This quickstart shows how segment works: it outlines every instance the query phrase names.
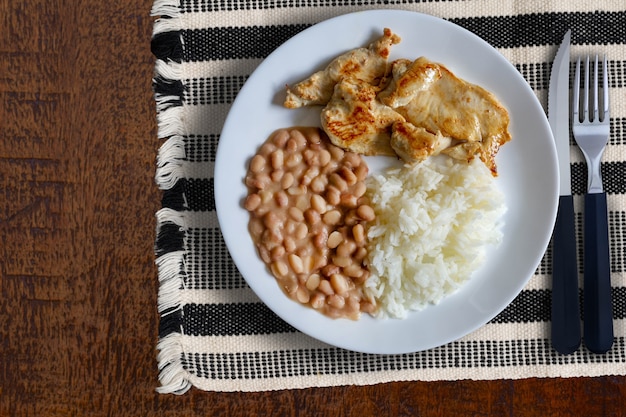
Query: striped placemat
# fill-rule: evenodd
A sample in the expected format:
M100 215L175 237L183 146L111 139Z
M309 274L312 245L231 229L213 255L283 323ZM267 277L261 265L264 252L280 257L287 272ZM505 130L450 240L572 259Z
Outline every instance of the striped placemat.
M405 380L439 380L626 375L626 285L624 281L626 230L626 11L623 0L592 2L577 0L510 2L491 0L392 1L260 0L218 2L207 0L155 0L152 12L155 19L152 50L156 58L154 88L158 117L158 135L162 142L156 166L156 182L163 191L162 208L157 214L156 260L159 272L158 309L161 317L158 346L161 392L182 394L192 386L210 391L254 391L355 384L368 384ZM524 76L545 108L551 61L567 27L572 29L572 57L594 51L609 57L611 96L611 138L603 159L604 184L608 194L612 277L616 339L612 350L601 356L582 348L570 356L557 355L549 341L550 320L551 248L524 290L500 315L478 330L461 339L435 349L404 355L375 355L352 352L326 345L300 333L274 315L251 291L233 263L222 238L215 211L213 171L220 132L232 101L250 74L268 54L292 36L318 22L350 12L385 8L408 10L439 16L471 31L499 50ZM578 248L582 248L582 197L586 182L586 165L579 151L572 145L572 178L578 229ZM582 252L578 267L582 273Z

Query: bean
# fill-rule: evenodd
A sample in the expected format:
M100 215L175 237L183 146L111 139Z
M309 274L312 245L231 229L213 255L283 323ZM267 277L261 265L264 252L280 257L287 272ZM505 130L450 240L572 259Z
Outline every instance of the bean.
M363 260L367 254L367 251L365 247L359 247L354 254L354 259L359 262Z
M249 229L251 234L257 237L261 235L264 229L264 226L262 221L258 218L254 218L250 220L249 225Z
M329 236L327 242L327 246L332 249L337 248L337 247L343 240L343 236L340 232L336 231L333 231Z
M352 279L355 284L361 284L363 283L368 279L369 275L369 271L362 269L362 271L361 275L354 277L352 277Z
M333 307L337 309L342 309L345 305L345 299L341 295L333 294L329 296L328 297L328 304L332 307Z
M340 198L340 204L345 207L352 208L356 207L358 204L358 200L356 196L351 194L342 194Z
M272 263L271 269L275 276L279 277L283 277L287 275L289 271L288 267L284 262L280 261L275 261L277 262Z
M274 261L276 261L280 259L285 253L285 248L282 246L275 246L271 251L271 259Z
M320 144L321 142L321 138L318 130L316 129L308 129L306 133L306 137L310 145Z
M361 164L361 157L357 154L353 152L346 152L344 156L344 158L345 162L349 164L353 169Z
M323 222L328 225L331 226L338 224L341 219L341 212L337 210L332 210L325 213L324 214L322 218Z
M326 199L329 204L334 205L338 205L340 202L341 193L337 188L333 186L329 186L326 192Z
M347 183L338 173L332 173L329 177L329 183L333 185L340 191L344 191L348 188L348 184Z
M326 187L327 183L327 179L326 176L318 176L312 180L310 185L311 191L312 191L316 193L322 193Z
M360 265L354 263L350 265L344 268L342 272L347 276L351 278L357 278L363 275L363 270Z
M277 183L281 181L283 177L284 173L284 171L279 169L280 170L275 170L271 172L270 177L274 183Z
M310 298L310 294L305 287L299 287L296 291L296 298L300 303L305 304L309 302Z
M335 274L340 272L340 267L334 264L330 263L323 267L321 271L322 273L325 277L329 277Z
M264 156L267 157L276 149L275 145L271 143L267 142L266 143L262 145L259 151L259 154Z
M353 190L352 189L354 195L358 198L362 197L365 194L366 190L366 186L364 182L363 181L359 181L354 185Z
M297 141L293 138L289 138L286 144L286 150L290 153L296 152L298 148L298 146Z
M291 253L288 257L288 262L292 269L296 274L300 274L303 272L304 268L303 262L301 258L297 255Z
M264 225L269 229L275 229L279 227L282 223L278 216L273 212L271 211L265 215L264 218Z
M287 189L293 185L294 181L295 181L294 176L291 172L286 172L283 176L281 180L281 186L283 189Z
M321 280L319 284L317 289L321 292L326 295L330 295L335 293L334 292L330 283L328 280Z
M300 130L295 129L290 131L291 136L296 142L298 146L298 149L304 148L307 144L307 140L304 135Z
M306 287L311 291L313 291L317 289L320 283L320 279L321 279L319 274L311 274L308 278L306 282Z
M260 206L261 202L261 198L257 193L248 195L244 203L244 208L249 211L253 211L257 209Z
M266 160L262 155L256 154L252 159L250 163L250 170L254 173L259 173L263 171L266 165Z
M375 213L373 209L369 205L363 204L357 209L357 215L361 218L366 221L371 221L375 219Z
M304 151L304 159L308 166L314 166L318 164L319 160L318 153L312 150L312 149L308 149Z
M326 247L327 244L328 232L325 228L321 230L314 236L313 241L314 246L321 249L322 248Z
M261 173L254 177L251 177L249 181L247 179L247 185L257 189L262 190L266 188L271 182L271 179L268 174L262 173Z
M356 248L356 243L350 240L345 240L347 241L342 242L337 248L336 252L338 256L343 257L350 257L355 251L357 247Z
M313 257L308 255L308 250L307 252L306 250L307 254L305 254L299 255L302 260L303 268L303 274L308 274L312 269L313 271ZM302 282L306 282L306 276Z
M327 210L327 206L326 202L322 196L317 194L315 194L311 196L311 207L316 211L321 214L324 214Z
M343 158L344 154L344 150L336 146L330 146L328 150L330 153L333 160L339 161Z
M351 296L347 298L347 301L346 312L349 316L349 314L358 312L360 309L360 303L358 299L354 296Z
M293 168L301 163L302 159L302 155L298 153L293 153L288 156L285 162L285 165L290 168Z
M304 223L300 223L296 228L295 233L295 237L297 240L301 240L305 238L308 234L308 228L306 224Z
M295 198L295 207L296 207L302 211L306 211L309 207L309 199L307 195L300 195Z
M285 192L284 191L280 191L275 194L275 200L279 207L285 207L287 206L289 202L289 198Z
M301 195L305 193L306 193L306 186L302 185L297 185L299 186L293 186L287 189L287 193L290 195Z
M293 280L282 280L281 283L283 284L283 288L285 292L293 296L295 294L299 287L297 281Z
M286 145L286 143L289 138L289 133L288 131L284 129L279 129L281 130L276 131L273 137L273 142L277 147L282 148Z
M339 174L346 182L348 186L351 186L357 183L357 178L353 171L348 168L344 166L339 170Z
M352 209L346 213L344 217L344 223L348 226L353 226L357 224L357 223L362 220L357 216L356 211L355 209Z
M331 153L326 150L321 150L319 154L319 162L321 166L325 167L330 162L331 158Z
M322 294L317 294L313 295L310 300L310 304L312 308L317 309L321 309L325 304L325 299L326 297Z
M292 206L293 207L289 207L288 212L291 218L297 222L301 222L304 220L304 216L302 211L298 207Z
M276 149L271 155L271 164L273 169L281 169L283 166L284 161L284 157L282 149Z
M267 264L268 264L272 261L270 253L270 251L267 247L263 246L259 246L258 248L259 254L262 260Z
M283 243L286 252L289 253L293 253L296 249L296 245L295 241L292 237L288 236L285 236Z
M362 312L369 313L373 313L376 311L376 307L374 303L367 301L361 301L359 307Z
M263 190L258 193L261 198L261 200L262 204L266 204L271 200L273 196L272 192L265 190Z
M368 170L367 166L368 165L362 164L355 168L354 172L359 182L360 181L364 181L367 176L368 172Z
M352 261L351 261L350 257L335 256L332 259L333 264L337 266L342 268L346 267L350 265Z
M282 243L282 233L281 229L267 229L263 232L262 237L262 242L270 249L276 245Z
M315 177L316 178L319 174L319 168L315 166L308 168L304 175L302 179L302 184L309 185Z
M357 244L358 245L362 245L365 241L365 232L364 228L362 224L357 224L353 226L352 230L352 234L354 239Z
M320 222L321 218L320 217L320 213L313 209L307 209L304 213L304 217L307 222L311 225L314 225Z

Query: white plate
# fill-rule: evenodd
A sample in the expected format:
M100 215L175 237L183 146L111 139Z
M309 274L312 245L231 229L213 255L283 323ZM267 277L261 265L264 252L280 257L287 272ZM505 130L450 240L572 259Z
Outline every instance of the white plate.
M518 71L490 45L468 31L442 19L412 12L383 10L358 12L333 18L311 27L288 40L263 61L246 82L232 106L220 138L215 169L215 194L217 214L223 235L233 260L251 288L266 305L285 321L306 334L332 345L361 352L391 354L413 352L440 346L457 339L482 326L504 309L523 288L536 269L549 242L555 219L558 195L556 153L551 132L544 112L533 92ZM319 108L291 110L282 107L285 84L296 82L323 68L336 56L348 50L366 45L379 36L385 26L402 37L402 42L392 47L391 59L403 57L413 59L423 56L445 65L458 76L492 91L510 111L512 140L502 148L496 159L499 170L498 184L505 194L508 211L505 216L504 239L498 248L488 250L488 260L459 291L445 298L440 304L412 313L404 320L377 320L365 315L358 321L330 319L287 298L282 292L258 256L247 229L249 215L241 206L247 192L244 183L248 160L273 131L281 127L300 125L319 125Z

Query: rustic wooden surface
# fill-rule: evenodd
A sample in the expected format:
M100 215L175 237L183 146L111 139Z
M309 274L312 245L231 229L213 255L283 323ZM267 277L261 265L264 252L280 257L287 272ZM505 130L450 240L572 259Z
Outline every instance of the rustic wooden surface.
M626 377L472 382L394 383L364 387L346 387L255 393L210 393L192 390L183 396L157 395L156 342L158 320L156 310L157 279L153 253L155 214L160 205L160 193L154 185L154 163L158 144L151 81L154 60L149 49L152 21L148 14L153 0L110 2L91 0L59 1L45 0L15 1L1 0L0 5L0 357L0 416L62 416L331 415L337 416L430 415L586 415L625 415Z

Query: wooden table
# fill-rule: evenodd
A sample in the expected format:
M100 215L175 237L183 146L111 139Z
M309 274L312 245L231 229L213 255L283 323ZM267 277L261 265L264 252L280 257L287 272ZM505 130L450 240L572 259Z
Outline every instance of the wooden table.
M160 193L154 183L155 161L158 145L151 81L154 59L150 52L152 0L109 2L90 0L63 1L39 0L8 2L0 1L0 122L0 416L72 416L311 415L543 415L626 416L626 377L394 383L362 387L343 387L255 393L215 393L192 390L183 396L157 394L156 342L158 317L156 309L157 275L154 263L155 213L160 207Z

